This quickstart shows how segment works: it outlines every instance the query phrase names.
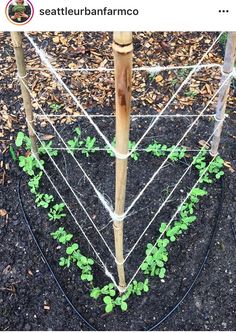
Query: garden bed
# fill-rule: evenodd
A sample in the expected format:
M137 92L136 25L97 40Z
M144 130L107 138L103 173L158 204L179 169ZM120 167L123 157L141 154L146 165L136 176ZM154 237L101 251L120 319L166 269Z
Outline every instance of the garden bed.
M221 152L222 158L230 163L224 169L225 173L223 180L224 193L222 198L222 185L219 181L207 187L208 193L196 208L197 221L170 246L166 277L161 280L157 277L150 278L150 291L140 296L132 296L128 301L128 309L125 313L116 307L112 313L105 314L103 301L90 298L91 285L81 281L79 270L73 266L69 268L61 268L58 264L59 258L65 254L65 247L58 244L49 234L61 226L73 233L80 246L82 252L96 261L93 267L94 285L100 287L110 282L97 262L96 257L68 212L66 217L60 221L49 221L47 213L44 209L36 207L33 196L27 187L28 177L21 174L17 164L11 160L9 151L4 154L5 165L9 165L5 182L0 195L0 207L6 211L7 215L2 214L0 227L1 251L1 269L0 302L1 308L0 327L4 330L78 330L87 328L78 318L61 294L43 262L23 220L17 192L18 181L21 176L21 189L24 207L34 232L50 264L67 295L90 323L100 330L144 330L151 327L170 311L187 290L205 257L215 224L215 218L218 212L219 202L223 200L223 208L218 221L215 240L212 246L209 259L195 287L178 309L164 322L157 328L164 330L232 330L236 327L235 302L235 243L231 227L231 222L235 223L234 218L236 206L235 177L236 160L235 149L235 113L232 112L226 122L222 139ZM200 140L207 140L213 128L213 121L207 118L199 121L181 145L187 146L187 157L175 163L171 162L162 170L137 203L125 223L125 255L130 250L155 212L181 176L196 153L191 151L202 148ZM70 154L63 150L55 159L57 163L87 209L96 225L102 232L108 244L113 249L113 232L108 213L102 207L94 192ZM167 222L198 178L198 172L193 168L184 179L171 199L150 227L127 261L126 272L129 280L145 256L147 242L154 242L159 234L158 229L163 221ZM109 201L114 202L114 174L115 160L105 151L95 153L86 158L80 151L74 154L94 182ZM64 183L49 158L44 156L45 167L83 228L89 237L109 269L116 278L116 268L107 251L70 191ZM137 161L129 160L127 192L127 207L163 161L163 157L157 158L142 150ZM164 144L171 146L177 142L186 130L192 119L168 119L159 120L140 147L144 149L155 139ZM79 126L83 137L96 136L98 146L104 148L104 144L85 119L78 119L72 124L62 124L55 122L57 129L66 141L72 138L74 129ZM148 126L150 120L134 119L131 123L131 140L137 141ZM97 123L111 141L114 135L114 119L97 119ZM37 129L43 136L49 134L53 136L53 146L63 147L55 132L47 125L38 122ZM52 187L44 175L40 190L53 195L60 201ZM189 114L200 111L203 103L200 96L194 99L195 107L189 106ZM137 104L133 113L140 114L156 112L148 107ZM111 109L90 109L91 114L111 114ZM136 280L142 280L147 276L139 273ZM6 134L5 139L13 143L13 138Z

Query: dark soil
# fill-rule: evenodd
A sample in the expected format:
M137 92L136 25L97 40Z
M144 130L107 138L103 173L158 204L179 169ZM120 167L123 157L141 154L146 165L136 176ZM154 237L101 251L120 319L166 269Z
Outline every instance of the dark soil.
M213 228L213 222L221 192L220 184L216 183L209 188L209 194L206 200L200 204L197 214L199 219L178 241L171 246L170 257L167 268L168 272L165 282L151 278L151 291L142 297L134 297L129 300L129 309L125 314L116 309L113 314L105 315L103 306L100 301L95 301L88 296L89 286L81 282L77 270L73 268L62 270L57 264L59 257L65 253L50 236L50 232L54 231L60 224L49 222L44 209L36 209L32 196L25 185L26 180L23 176L22 187L24 205L31 224L40 244L66 292L85 317L100 330L143 330L149 327L168 312L189 286L205 254ZM19 203L16 190L19 173L13 164L10 172L12 176L9 186L3 188L0 205L8 211L10 217L6 224L2 218L1 229L1 261L2 280L1 285L1 328L7 330L37 330L50 329L57 330L86 328L80 322L61 295L41 259L24 223L19 208ZM207 264L193 291L170 319L159 327L163 330L234 330L236 325L235 314L235 291L233 287L235 280L235 243L230 225L234 218L236 194L234 188L235 174L226 170L223 208L215 241ZM125 250L126 254L139 236L158 207L190 162L190 157L183 162L167 165L148 189L143 197L137 202L132 215L127 219L125 227ZM85 206L99 229L104 227L109 221L109 215L100 205L93 191L76 164L69 155L64 152L56 158L56 162L63 172ZM173 201L169 202L149 229L138 246L127 261L127 280L131 277L142 259L147 242L155 240L161 221L167 221L173 214L178 204L197 179L197 174L193 169L176 190ZM115 268L104 246L88 220L49 159L46 159L47 170L73 212L111 272L116 275ZM114 160L104 152L97 153L87 159L79 152L75 155L96 184L102 184L100 189L108 198L113 199ZM127 195L127 206L151 176L163 159L157 159L143 152L139 160L130 162ZM225 132L222 147L222 156L235 165L234 142L229 140L233 134L230 119ZM97 259L69 214L62 225L75 234L80 244L82 252ZM204 138L204 134L210 127L208 122L202 123L185 143L193 149L197 149L198 136ZM95 277L94 285L101 286L109 281L100 266L96 264L94 269ZM165 134L166 143L170 144L180 136L174 129L175 123L169 123L169 136ZM104 237L113 250L112 225L108 224L103 231ZM58 129L62 136L67 139L71 136L74 125ZM42 190L56 194L44 176ZM84 120L79 123L85 136L92 133ZM184 130L184 124L177 121L179 131ZM44 310L45 303L50 305L50 310ZM160 123L160 135L165 126ZM143 279L143 274L138 274L137 279ZM137 139L135 135L131 134L131 139Z
M29 233L20 210L17 188L21 172L10 158L8 149L19 129L26 129L22 114L17 81L12 81L15 72L12 48L0 39L3 73L0 80L2 86L0 104L3 110L0 119L1 138L0 171L2 182L0 194L0 210L4 209L8 214L0 218L0 330L86 330L87 328L78 318L58 289ZM60 269L57 260L63 255L63 251L49 234L61 225L73 232L80 245L82 252L96 260L94 267L95 285L100 286L109 281L92 250L69 214L61 223L49 222L45 210L36 208L33 198L26 185L27 179L23 174L21 185L24 206L35 235L66 293L88 321L100 330L146 330L168 313L189 287L205 256L214 225L214 220L221 195L220 181L207 188L209 193L200 204L197 211L197 222L171 246L166 279L150 279L151 291L141 297L133 297L128 301L129 309L124 314L117 309L111 314L104 314L104 307L101 301L95 301L89 297L89 284L81 283L77 269ZM160 326L159 330L236 330L235 286L236 280L236 246L231 227L232 222L236 227L235 215L236 207L235 172L236 166L235 89L231 89L228 110L230 114L225 123L220 152L221 156L229 163L230 168L225 167L223 206L214 240L207 263L193 290L175 312ZM169 163L160 173L135 205L125 223L125 255L128 253L160 205L164 200L191 161L192 150L199 149L199 140L208 140L213 128L213 121L206 118L200 120L182 143L190 150L188 158L177 163ZM136 33L134 66L162 64L196 63L207 48L216 33ZM84 65L83 58L87 67L99 65L104 59L97 56L100 52L107 60L108 67L112 66L110 43L111 34L93 33L59 34L66 37L68 45L52 43L53 33L36 36L39 44L52 55L58 56L57 64L65 67L71 59L78 65ZM106 241L113 251L112 225L108 214L100 204L93 190L72 157L63 151L55 160L97 226L102 232ZM113 109L112 78L107 78L102 74L78 76L67 74L63 76L66 82L79 96L91 114L111 113ZM133 114L158 113L177 87L172 84L175 77L168 72L162 72L165 84L159 85L145 73L135 78ZM128 281L143 259L146 243L156 240L160 223L169 220L180 202L198 178L196 170L191 170L176 190L174 195L149 228L127 261L126 266ZM83 212L51 161L46 157L46 168L67 203L110 271L116 277L116 270L112 259L90 222ZM75 156L110 203L114 202L114 160L103 151L86 158L79 151ZM164 159L155 158L142 152L138 161L129 160L126 208L131 203ZM176 144L194 119L167 118L160 120L141 144L142 149L154 139L169 145ZM210 75L206 76L207 71L202 71L199 81L194 81L203 92L193 99L182 96L166 114L174 112L197 115L209 99L209 94L203 90L206 81L216 89L219 77L209 70ZM45 73L37 77L37 73L29 77L33 88L40 96L40 102L46 111L50 111L50 103L56 102L72 108L72 103ZM80 124L84 137L97 134L85 119L68 124L54 119L54 123L65 140L71 139L73 129ZM135 119L131 123L131 140L139 140L151 120ZM111 141L114 135L114 121L100 118L95 121ZM36 125L39 133L55 135L54 144L59 147L64 147L52 129L44 120ZM42 189L58 198L48 180L44 175ZM31 50L27 48L27 61L32 66L39 65ZM219 62L222 57L222 50L218 45L213 56L208 60ZM74 41L78 41L76 55L70 55L75 49ZM104 142L98 138L98 145L103 148ZM215 112L212 104L207 113ZM137 279L144 279L143 275L139 273ZM151 94L155 89L157 96Z

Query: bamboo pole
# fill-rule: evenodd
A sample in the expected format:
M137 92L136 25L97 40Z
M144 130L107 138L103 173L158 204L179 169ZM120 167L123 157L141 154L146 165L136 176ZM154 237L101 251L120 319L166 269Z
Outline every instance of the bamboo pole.
M11 37L15 55L17 68L19 77L20 79L20 84L23 101L26 116L29 135L31 142L31 146L32 154L37 158L38 158L38 154L37 141L36 137L34 133L34 118L32 110L32 105L30 93L26 87L28 87L26 77L27 74L26 69L24 58L24 53L22 45L22 36L20 32L11 32Z
M116 104L116 151L120 154L124 155L128 154L129 131L130 123L131 101L131 89L132 67L132 59L133 51L132 36L132 32L114 32L113 39L114 64L115 68L115 82ZM116 175L115 198L115 214L121 217L124 213L126 189L127 174L128 158L123 159L118 156L116 159ZM123 251L123 228L124 222L120 220L114 220L113 224L114 232L115 250L120 291L124 290L126 285L125 278L124 260Z
M230 88L232 76L223 86L219 93L216 111L215 118L214 135L211 144L211 149L210 153L213 157L218 153L218 149L220 141L221 134L223 126L223 118L224 120L228 96ZM225 52L221 81L221 85L225 81L229 73L233 71L236 58L236 32L229 32L228 35Z

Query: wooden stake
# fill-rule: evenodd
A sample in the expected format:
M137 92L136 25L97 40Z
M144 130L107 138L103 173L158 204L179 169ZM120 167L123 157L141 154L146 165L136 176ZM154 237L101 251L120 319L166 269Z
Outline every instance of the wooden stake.
M215 131L213 137L211 144L211 150L210 152L213 157L218 153L218 150L223 124L222 120L224 119L228 96L231 83L232 77L224 84L219 93L215 117L216 118L214 130ZM223 72L220 85L225 81L229 73L233 71L236 58L236 32L229 32L228 35L225 52L223 68ZM221 123L219 126L219 121Z
M28 90L27 91L26 85L28 88L26 77L26 68L24 58L24 54L22 44L22 36L20 32L11 32L12 43L14 48L14 51L16 59L16 63L19 77L21 78L20 80L20 84L21 90L24 106L27 122L29 135L31 141L32 153L36 158L38 158L38 154L37 141L36 137L34 133L34 119L32 109L31 97Z
M116 151L120 154L128 154L129 133L131 105L131 89L132 67L132 59L133 51L132 36L132 32L114 32L113 41L114 62L115 70L115 82L116 104ZM115 214L120 216L124 214L127 174L127 170L128 158L124 159L116 158L116 178L115 201ZM114 231L115 249L117 264L117 269L119 280L120 291L126 287L125 277L123 249L123 221L114 221L113 225Z

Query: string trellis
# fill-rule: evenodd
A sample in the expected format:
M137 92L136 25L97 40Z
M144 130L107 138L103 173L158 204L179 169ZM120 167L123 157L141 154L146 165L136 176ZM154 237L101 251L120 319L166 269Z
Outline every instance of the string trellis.
M114 154L117 159L122 160L126 160L136 151L143 140L161 117L184 117L195 118L173 149L167 156L135 198L122 214L116 214L112 205L105 198L91 179L76 157L72 154L70 154L92 187L98 198L103 206L108 212L113 221L122 221L127 217L131 210L170 159L171 154L177 150L181 143L201 117L212 117L212 114L204 114L224 86L228 84L231 79L235 74L233 71L226 74L222 65L216 64L202 64L203 61L211 51L218 41L222 33L217 37L209 48L203 55L196 65L178 66L160 66L133 68L132 71L145 71L155 74L165 70L183 69L190 69L189 73L164 107L158 115L135 115L131 116L132 119L141 118L148 118L152 119L150 125L132 149L126 154L122 154L117 151L110 142L92 118L99 117L116 117L113 115L90 115L65 83L59 73L68 71L89 72L101 71L108 72L115 70L112 68L81 68L75 69L61 68L57 68L52 65L47 55L26 32L25 35L36 51L45 67L46 68L29 68L29 70L48 70L70 96L73 100L76 106L82 111L82 115L69 115L65 114L61 115L47 114L41 106L38 100L32 92L26 82L26 77L18 76L21 83L27 90L31 97L38 106L42 114L36 114L37 118L45 117L65 147L59 149L70 150L64 139L58 131L51 120L52 117L86 117L97 132ZM220 68L225 78L220 82L220 86L198 115L182 115L178 114L172 115L163 114L175 99L183 88L190 80L193 74L202 68ZM123 261L118 261L115 255L107 243L101 232L97 227L87 210L55 161L50 155L46 147L45 149L52 162L58 171L63 180L70 190L108 250L110 254L118 266L123 265L132 253L146 232L173 194L190 169L202 150L198 150L198 154L194 158L192 162L186 169L169 194L160 206L132 247L126 256ZM101 263L105 272L112 280L117 288L121 290L113 275L108 270L105 264L86 233L78 222L75 216L66 202L55 184L44 168L43 171L61 199L65 204L69 212L93 250ZM191 192L197 185L204 175L203 173L196 182L186 197L182 202L170 220L159 238L161 238L178 213L181 207L188 198ZM203 148L205 148L215 134L222 125L225 118L221 118L217 123L212 134L205 143ZM28 121L28 125L34 133L38 140L42 142L39 136L32 125L32 121ZM132 277L124 290L128 287L140 270L141 264ZM214 161L215 155L208 166Z

